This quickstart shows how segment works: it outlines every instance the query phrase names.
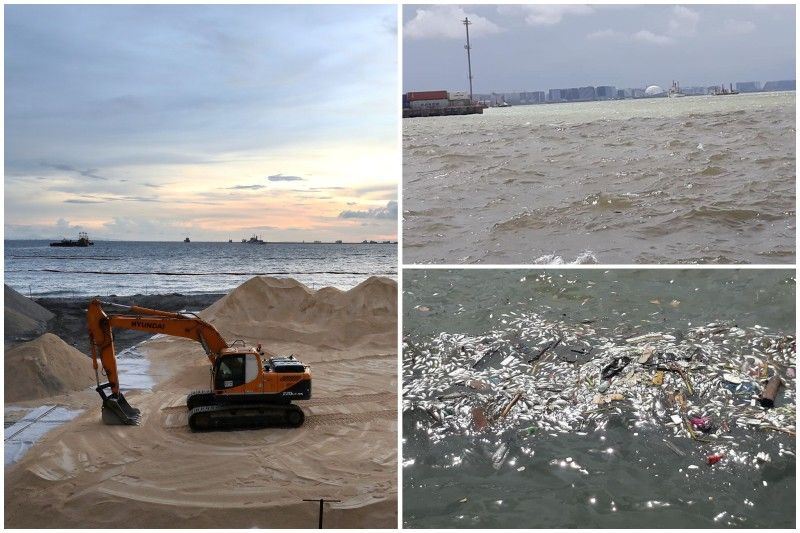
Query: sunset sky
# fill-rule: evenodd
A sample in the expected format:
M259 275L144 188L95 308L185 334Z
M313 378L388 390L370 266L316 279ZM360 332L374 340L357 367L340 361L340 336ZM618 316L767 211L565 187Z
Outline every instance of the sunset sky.
M396 239L398 163L397 117L396 6L26 6L5 7L5 239L74 237L82 229L96 239L145 240L239 240L255 233L268 241Z

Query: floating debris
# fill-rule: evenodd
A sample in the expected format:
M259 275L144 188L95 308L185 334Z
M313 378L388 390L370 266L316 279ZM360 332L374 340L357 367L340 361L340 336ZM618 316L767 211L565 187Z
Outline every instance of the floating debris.
M769 329L716 323L676 331L670 330L630 336L630 327L607 328L594 323L552 321L535 314L512 313L496 317L502 326L479 337L445 332L419 339L405 338L403 356L403 410L429 414L418 422L432 444L454 435L478 435L490 440L507 429L531 450L532 440L563 434L586 434L593 431L603 432L612 419L627 425L632 432L649 431L665 438L664 443L677 455L692 453L673 444L683 438L704 458L708 458L701 447L713 443L716 454L741 462L740 441L761 434L763 439L781 438L775 433L786 434L784 452L794 454L796 380L788 370L795 367L795 337L773 333ZM762 407L762 387L752 378L767 364L783 382L773 408ZM497 468L503 466L509 443L496 441L491 463ZM746 458L754 464L755 451Z

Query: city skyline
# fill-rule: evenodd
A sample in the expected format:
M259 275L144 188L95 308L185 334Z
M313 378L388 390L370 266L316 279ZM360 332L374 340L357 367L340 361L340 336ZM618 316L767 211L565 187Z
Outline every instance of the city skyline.
M94 239L139 240L239 240L255 233L270 241L396 240L397 196L396 142L397 19L395 6L12 6L5 8L5 238L73 238L83 229ZM352 43L346 47L330 46L345 39Z
M672 5L638 6L522 5L404 6L404 51L403 90L463 90L468 84L463 19L469 16L474 93L526 92L561 87L612 85L628 88L660 85L666 88L676 79L684 86L707 86L757 80L769 81L795 78L794 5Z

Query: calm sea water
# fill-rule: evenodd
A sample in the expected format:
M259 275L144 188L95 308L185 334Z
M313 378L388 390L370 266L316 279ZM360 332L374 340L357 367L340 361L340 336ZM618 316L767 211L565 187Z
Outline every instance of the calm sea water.
M768 431L731 430L726 446L749 461L727 460L712 467L705 464L708 446L675 436L658 421L636 430L630 404L622 404L602 431L527 433L511 422L495 424L489 432L474 434L444 429L424 409L403 407L403 512L405 527L646 527L794 527L796 487L795 437ZM422 270L404 272L404 387L411 391L420 377L409 360L416 347L436 345L446 334L497 338L515 334L508 317L536 313L546 321L560 321L623 337L666 331L678 334L711 322L721 322L775 335L795 334L795 270L525 270ZM496 469L492 465L501 442L508 443L509 454ZM772 462L754 467L753 455L761 450L770 452ZM440 360L423 362L432 373L445 364L446 355ZM675 443L686 455L675 454L662 442L665 437ZM795 388L784 395L787 408L793 411ZM441 401L445 413L461 400ZM565 347L562 355L580 357ZM417 362L428 357L417 350ZM443 391L424 391L436 397ZM559 385L556 373L552 385Z
M97 241L94 246L83 248L51 248L48 241L5 241L5 283L25 295L44 296L62 296L115 295L225 292L256 275L291 277L313 288L332 286L342 289L349 289L373 274L396 278L397 268L397 246L390 244L279 244L254 245L238 243L194 242L125 242Z
M596 102L487 109L483 115L404 119L404 262L409 263L757 263L793 263L795 258L795 92Z

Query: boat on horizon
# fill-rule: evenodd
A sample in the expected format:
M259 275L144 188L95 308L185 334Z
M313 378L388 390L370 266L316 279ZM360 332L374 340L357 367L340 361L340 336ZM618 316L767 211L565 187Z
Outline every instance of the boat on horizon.
M189 237L186 237L183 242L185 243L189 243L191 242Z
M64 238L59 242L51 242L50 245L52 247L87 247L95 244L89 238L87 232L79 232L78 236L78 240L72 240Z
M739 92L734 90L731 83L729 86L729 90L725 88L724 84L721 85L714 90L711 94L715 96L732 95L740 94Z
M681 92L680 88L679 83L673 80L672 85L669 91L668 96L670 98L675 98L684 97L687 95Z
M266 244L266 242L255 235L252 235L249 240L242 239L241 243L252 244Z

